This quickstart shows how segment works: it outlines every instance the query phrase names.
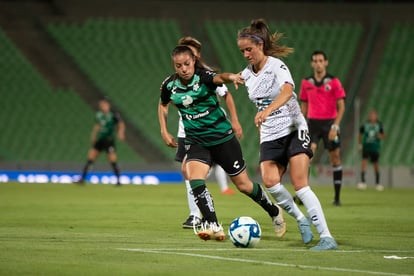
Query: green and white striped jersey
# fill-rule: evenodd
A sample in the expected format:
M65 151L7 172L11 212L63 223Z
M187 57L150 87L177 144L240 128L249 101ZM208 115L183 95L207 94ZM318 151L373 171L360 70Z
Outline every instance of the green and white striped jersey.
M161 95L160 99L162 104L172 103L177 107L182 117L186 136L186 144L199 144L203 146L211 146L223 143L231 139L234 135L231 124L222 108L220 108L216 93L217 86L213 81L215 73L203 69L197 68L193 77L189 84L183 85L176 74L170 76L162 82L161 91Z

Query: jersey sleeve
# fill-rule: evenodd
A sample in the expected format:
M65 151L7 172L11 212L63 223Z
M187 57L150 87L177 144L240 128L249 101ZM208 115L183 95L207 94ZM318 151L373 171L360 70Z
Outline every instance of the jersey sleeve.
M160 103L164 105L166 105L170 102L171 92L168 88L167 86L169 82L171 79L171 77L167 77L162 83L160 89L161 94L160 97Z
M304 102L307 102L308 101L307 88L306 90L307 82L304 78L301 82L299 97L300 100Z
M114 113L113 111L114 115L114 123L117 124L123 121L123 120L120 113L115 111Z
M228 89L226 85L224 84L220 86L217 86L216 91L216 92L219 96L223 97L228 93Z
M336 99L341 99L346 97L345 91L339 79L338 78L334 78L334 81L333 79L335 86L335 95Z
M245 80L249 77L249 70L247 66L241 73L241 77Z
M359 129L359 133L362 134L364 133L364 128L365 130L364 125L361 125Z
M295 87L295 85L293 79L290 72L288 68L284 62L280 60L276 60L278 61L274 63L274 67L273 70L275 73L279 83L282 85L286 83L290 83L293 87L293 91Z
M215 72L211 71L204 70L200 70L195 73L199 74L201 83L205 84L208 87L214 90L218 87L217 84L214 83L214 77L216 74Z

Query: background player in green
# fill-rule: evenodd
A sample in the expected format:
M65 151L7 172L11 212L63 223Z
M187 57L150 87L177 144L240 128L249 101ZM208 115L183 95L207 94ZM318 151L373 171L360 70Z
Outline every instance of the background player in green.
M358 139L359 143L359 148L362 149L361 174L361 182L357 184L357 188L364 191L367 187L365 179L365 175L367 164L368 158L373 165L375 174L375 179L376 189L379 191L383 191L384 187L380 183L379 159L380 155L381 142L385 137L384 131L382 123L378 120L378 116L376 110L370 110L368 117L368 121L361 126Z
M88 159L83 169L81 178L77 182L82 184L85 180L89 168L94 162L99 155L101 151L105 151L107 153L107 157L117 178L117 185L120 185L120 171L117 162L117 157L115 143L116 137L117 135L119 140L124 140L125 136L125 125L119 113L112 111L110 103L107 98L99 99L99 110L96 114L95 119L95 123L92 130L91 137L91 142L92 146L89 150L88 155Z

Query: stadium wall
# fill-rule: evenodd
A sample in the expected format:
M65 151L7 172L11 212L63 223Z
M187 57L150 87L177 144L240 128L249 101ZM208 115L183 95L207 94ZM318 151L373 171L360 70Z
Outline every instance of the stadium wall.
M201 19L205 20L224 19L245 20L247 24L253 18L262 18L287 21L310 21L315 20L339 22L359 22L365 26L378 25L377 33L384 36L388 27L395 22L414 22L414 4L410 3L325 3L303 2L254 1L147 1L125 0L121 1L107 0L59 0L49 1L0 1L0 10L1 24L18 24L22 19L33 18L35 23L40 25L58 21L79 22L91 17L131 17L154 18L177 18L184 33L189 34L195 34L202 39L205 35L198 24ZM63 162L59 164L44 162L23 162L17 162L0 164L0 170L11 169L16 170L31 169L71 170L80 168L82 164L67 164ZM383 169L383 178L388 180L389 185L394 186L405 185L410 187L414 183L413 176L413 169L405 167L395 167ZM365 75L373 77L376 69L372 60L377 60L382 51L377 43L382 40L375 40L373 44L375 52L367 62ZM310 178L313 183L330 183L329 167L321 166L323 173L319 174L317 178ZM345 81L345 86L357 89L365 86L361 92L362 101L369 82L355 83L355 75L351 79ZM138 170L167 169L166 165L153 163L139 168L133 164L125 166ZM350 172L345 175L345 183L353 183L357 180L358 168L346 168ZM217 59L207 45L205 52L205 58L214 62ZM103 171L107 169L104 165L97 164L96 170ZM353 129L352 119L350 118L347 123L346 127ZM168 163L169 168L176 168Z

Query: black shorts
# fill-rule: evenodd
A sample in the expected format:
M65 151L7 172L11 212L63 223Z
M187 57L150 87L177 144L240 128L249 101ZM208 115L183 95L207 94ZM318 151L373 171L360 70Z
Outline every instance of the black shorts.
M282 166L287 167L290 158L296 155L301 153L305 153L311 159L313 155L309 142L310 140L308 135L305 140L300 140L298 135L298 131L295 131L290 134L284 137L271 141L261 143L260 148L260 162L267 161L271 160Z
M380 152L373 151L369 151L363 150L362 153L362 158L365 159L369 159L370 162L375 163L379 161L380 154L378 153Z
M175 161L177 161L181 163L184 159L186 154L185 145L185 138L182 138L178 137L178 145L175 157Z
M242 153L241 148L239 142L235 136L232 139L228 141L218 145L206 147L197 144L191 145L186 145L187 153L187 157L186 161L198 161L206 164L210 166L215 163L221 166L226 172L230 176L235 176L239 174L245 170L246 166Z
M325 120L308 119L308 124L311 141L311 143L318 144L321 138L323 140L324 148L328 150L328 151L332 151L340 147L340 135L338 131L338 136L336 140L331 142L328 138L331 127L334 121L333 119Z
M99 139L101 140L97 140L93 146L93 148L100 152L103 151L104 151L107 153L117 152L116 151L115 141L112 139Z

